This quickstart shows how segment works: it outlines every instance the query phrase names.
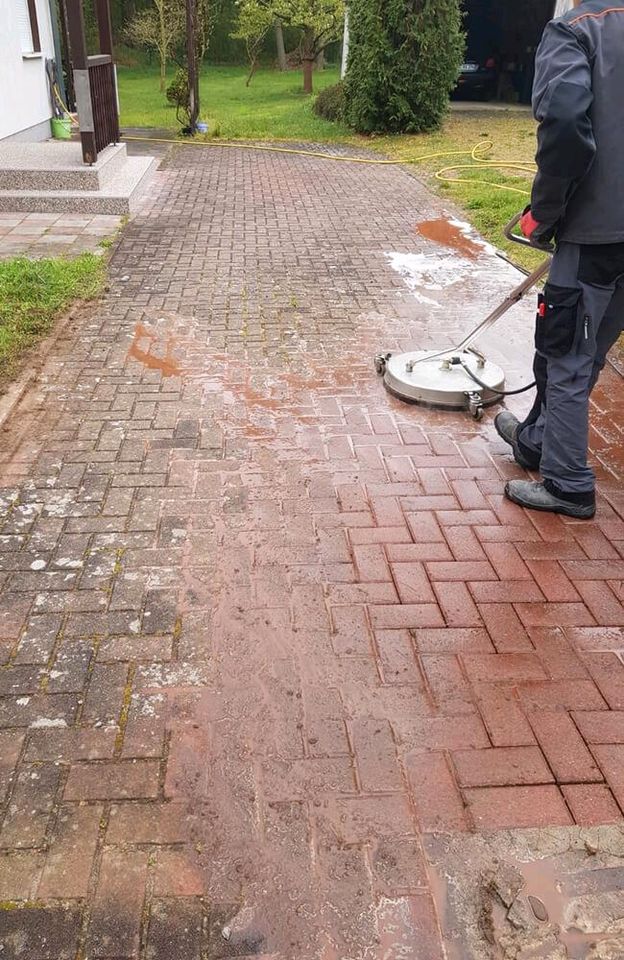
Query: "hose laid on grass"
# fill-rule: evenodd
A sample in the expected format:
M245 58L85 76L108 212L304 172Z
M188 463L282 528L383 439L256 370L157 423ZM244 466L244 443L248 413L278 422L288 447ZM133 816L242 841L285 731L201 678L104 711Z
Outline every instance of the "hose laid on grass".
M127 136L123 139L130 142L150 142L212 148L230 148L310 157L337 162L384 166L398 166L408 164L416 164L443 158L456 157L470 157L473 163L450 165L439 170L434 174L437 180L450 183L478 184L526 196L530 195L530 191L513 186L488 181L448 175L461 171L490 169L495 170L515 170L529 175L534 173L536 168L532 162L519 160L501 161L493 161L485 158L495 146L491 140L480 141L471 151L442 151L404 159L374 159L343 156L303 149L264 144L224 141L189 140L148 137Z

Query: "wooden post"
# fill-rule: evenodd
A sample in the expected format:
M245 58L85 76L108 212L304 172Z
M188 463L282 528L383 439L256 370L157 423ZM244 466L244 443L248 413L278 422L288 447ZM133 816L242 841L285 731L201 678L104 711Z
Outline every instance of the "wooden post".
M115 67L113 60L113 39L110 9L110 0L95 0L99 40L100 53L111 56L110 73L110 82L114 90L115 110L115 124L116 128L115 143L120 141L119 116L117 107L118 101Z
M100 54L104 54L113 55L113 46L112 29L109 0L96 0L96 14L98 29Z
M93 164L97 158L93 112L92 105L82 4L82 0L66 0L67 27L69 35L75 94L80 130L83 160L88 164Z
M189 127L191 136L195 133L200 110L196 34L196 0L186 0L187 53L187 63L189 86Z

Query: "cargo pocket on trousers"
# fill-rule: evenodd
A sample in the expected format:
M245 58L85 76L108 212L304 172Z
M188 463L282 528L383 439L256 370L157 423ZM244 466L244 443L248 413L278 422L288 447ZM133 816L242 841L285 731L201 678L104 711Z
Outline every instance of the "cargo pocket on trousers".
M571 352L575 344L579 314L579 305L582 293L581 288L569 288L547 283L544 288L544 293L539 295L535 343L537 351L547 357L562 357Z

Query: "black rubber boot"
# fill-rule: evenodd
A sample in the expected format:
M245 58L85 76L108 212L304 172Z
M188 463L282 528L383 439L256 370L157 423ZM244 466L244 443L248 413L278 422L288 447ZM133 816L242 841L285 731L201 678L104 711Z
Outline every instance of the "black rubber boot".
M500 437L512 447L514 458L518 464L526 469L537 472L540 466L540 459L537 454L533 454L525 448L522 448L517 438L517 433L520 422L513 414L508 411L503 411L497 415L494 422L496 430Z
M543 483L520 480L513 480L508 482L505 488L505 494L507 498L519 505L529 509L566 515L578 519L592 519L596 512L595 493L569 494L559 490L553 483L547 481Z

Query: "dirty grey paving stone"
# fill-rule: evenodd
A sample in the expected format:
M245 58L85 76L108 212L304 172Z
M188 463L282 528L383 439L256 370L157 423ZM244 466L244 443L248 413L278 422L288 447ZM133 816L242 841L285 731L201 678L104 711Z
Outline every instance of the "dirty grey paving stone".
M31 907L10 909L4 904L0 909L0 954L4 960L74 960L78 944L81 920L81 910L77 907Z

